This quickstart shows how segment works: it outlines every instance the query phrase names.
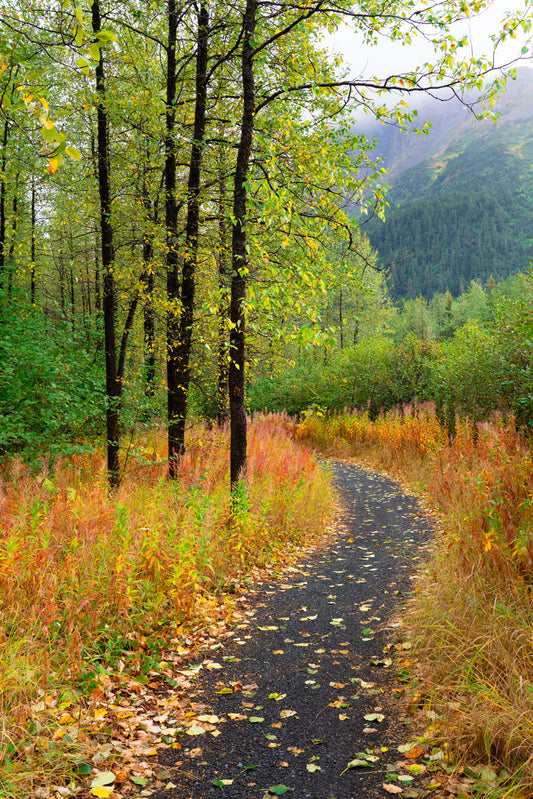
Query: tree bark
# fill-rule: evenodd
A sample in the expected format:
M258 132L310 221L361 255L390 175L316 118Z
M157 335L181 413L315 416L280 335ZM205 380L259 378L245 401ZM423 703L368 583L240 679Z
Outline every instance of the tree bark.
M7 150L7 145L9 133L9 122L7 118L4 123L2 142L2 153L0 181L0 290L4 289L5 279L5 268L6 264L5 257L6 233L6 214L5 210L7 189L6 184Z
M15 179L15 184L12 205L12 213L11 238L9 250L6 263L7 268L8 288L8 305L11 301L13 292L13 279L14 265L13 265L17 226L18 220L18 192L20 176L18 172Z
M223 161L221 157L219 181L219 234L217 260L219 290L218 313L219 318L218 327L217 374L217 396L216 400L217 412L217 422L220 427L226 424L228 417L228 360L227 323L227 288L226 284L228 271L227 259L228 255L228 236L226 206L226 184L223 169Z
M190 359L194 314L200 209L200 183L206 119L208 40L209 15L207 5L202 2L198 14L198 34L196 63L194 128L187 189L187 214L184 252L181 271L180 313L172 327L168 358L168 373L172 372L172 393L169 389L168 419L169 427L169 476L175 478L177 461L184 451L185 443L185 429L191 373L190 368Z
M35 306L36 294L35 265L36 253L36 205L35 176L32 177L31 198L31 239L30 272L30 298L31 306ZM72 279L72 270L71 272L71 281Z
M253 140L254 122L255 89L252 40L255 32L257 9L257 0L247 0L243 23L243 39L241 63L241 74L243 94L243 110L234 181L233 205L232 259L230 314L231 327L230 332L229 395L231 432L230 445L230 484L232 491L246 475L247 439L247 421L245 403L245 304L247 284L246 231L247 190L246 183Z
M111 488L118 487L120 478L119 469L120 412L121 387L117 375L115 317L116 294L114 275L114 260L113 229L111 219L111 202L108 116L103 53L101 49L100 59L96 67L97 116L97 148L98 180L100 204L101 252L103 276L103 294L102 298L104 321L105 364L106 378L106 415L108 480ZM101 30L100 0L93 0L92 9L92 31L96 33Z
M167 407L169 476L176 477L176 459L180 451L180 445L175 424L177 387L177 372L175 366L175 342L177 338L179 291L177 237L176 174L176 156L174 135L175 123L177 17L175 0L168 0L167 7L168 40L167 47L166 106L165 161L164 173L165 187L166 264L168 309L166 316L167 358Z

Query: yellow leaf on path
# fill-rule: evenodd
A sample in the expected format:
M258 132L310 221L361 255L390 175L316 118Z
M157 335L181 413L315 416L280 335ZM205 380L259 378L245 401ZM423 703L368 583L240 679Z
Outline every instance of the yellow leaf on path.
M107 709L103 708L100 708L96 710L94 714L94 718L97 719L105 717L107 714Z
M94 796L98 797L101 799L108 799L111 795L113 791L113 787L102 786L98 786L92 789L91 789L90 793Z
M205 734L205 730L201 727L197 725L193 725L186 730L186 734L190 736L196 736Z

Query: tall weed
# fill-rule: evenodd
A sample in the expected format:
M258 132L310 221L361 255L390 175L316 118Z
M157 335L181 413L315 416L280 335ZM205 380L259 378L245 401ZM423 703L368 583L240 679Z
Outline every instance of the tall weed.
M529 791L533 788L533 574L533 455L527 440L511 424L497 417L480 425L457 420L453 441L439 423L431 405L416 408L406 407L369 422L367 414L344 414L329 418L311 412L299 427L297 437L330 454L340 450L395 475L424 491L442 514L426 576L411 606L410 617L418 638L419 663L426 688L432 690L439 710L445 713L450 743L458 753L475 752L489 758L512 773L518 773Z
M11 461L0 476L0 720L0 766L15 768L10 753L25 741L31 721L31 706L38 688L45 690L53 685L76 686L98 665L111 666L120 658L128 665L128 643L134 635L145 636L199 620L205 599L219 593L227 583L245 579L251 568L286 560L296 548L319 537L331 511L332 497L328 479L316 464L310 451L294 443L292 422L281 415L257 418L250 427L248 487L236 509L229 506L228 432L197 425L189 434L189 448L181 463L177 481L167 481L163 435L141 442L130 457L120 489L109 497L103 457L84 453L56 463L52 472L44 465L37 475L18 460Z

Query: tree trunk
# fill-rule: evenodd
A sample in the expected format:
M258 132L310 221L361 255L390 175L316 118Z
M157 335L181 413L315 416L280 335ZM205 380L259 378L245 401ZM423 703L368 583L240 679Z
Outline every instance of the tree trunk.
M206 117L207 85L208 36L209 17L207 5L202 2L198 14L198 36L196 66L195 107L194 128L187 191L187 211L185 243L181 274L180 313L173 325L168 356L168 373L172 372L172 392L169 391L168 421L169 425L169 475L175 478L177 461L183 452L185 443L185 429L190 381L190 358L194 313L200 208L200 179L202 163Z
M30 301L32 306L35 306L36 292L35 270L36 248L36 205L35 178L32 176L31 201L31 239L30 272Z
M6 214L5 210L6 198L6 177L7 155L7 146L9 131L9 122L7 118L4 123L4 127L2 141L2 153L0 181L0 290L4 289L5 281L5 268L6 262L5 255L6 233Z
M219 316L218 333L217 372L217 422L220 427L226 424L228 417L228 370L227 313L227 288L226 284L228 269L227 259L228 253L228 237L226 207L226 186L223 168L223 160L221 159L219 182L219 235L217 259L219 290L218 315Z
M154 267L153 258L154 254L153 233L146 229L143 235L142 253L144 282L143 291L144 295L143 314L143 331L145 378L145 394L148 398L154 395L155 369L155 321L154 294ZM156 223L158 219L158 204L157 197L152 205L148 195L148 189L145 171L142 190L143 194L142 201L146 216L145 225L149 221ZM150 163L150 150L147 145L146 164Z
M340 345L341 351L344 347L344 343L343 320L343 297L342 286L339 290L339 315L340 337Z
M169 476L176 477L176 459L180 452L180 444L177 434L175 418L176 414L177 376L175 365L175 345L179 314L179 289L177 239L176 174L176 156L174 136L175 121L177 16L175 0L168 0L167 7L168 40L167 49L166 106L165 163L164 173L165 181L165 211L167 292L168 308L166 318L167 356L167 405Z
M12 214L11 237L10 245L6 263L8 272L8 303L10 303L12 299L13 289L14 256L18 218L18 192L20 175L17 173L15 181L15 185L12 203Z
M233 206L232 262L230 313L231 328L230 333L229 393L231 432L230 457L230 482L232 491L241 479L245 479L246 473L247 439L247 423L245 403L245 318L244 304L246 298L247 278L246 237L245 223L247 206L247 194L246 183L252 146L254 125L255 88L252 42L256 26L257 0L247 0L243 24L243 39L241 65L241 73L243 93L243 110L234 181Z
M120 410L121 387L117 375L115 321L116 290L113 271L114 263L113 229L111 219L111 202L108 116L103 52L101 48L99 61L96 67L97 117L97 146L98 180L100 203L101 250L103 277L103 297L106 391L107 465L110 488L117 488L120 479L119 468ZM101 30L100 7L100 0L93 0L92 9L92 31L96 33Z

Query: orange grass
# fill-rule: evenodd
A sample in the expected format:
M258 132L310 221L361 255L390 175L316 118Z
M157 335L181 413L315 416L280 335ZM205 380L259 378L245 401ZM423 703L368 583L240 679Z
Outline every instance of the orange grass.
M239 498L233 514L229 513L228 432L199 425L189 432L189 450L182 460L177 481L167 481L163 436L158 434L129 455L121 488L109 497L103 458L99 455L80 455L34 474L18 461L11 462L0 477L0 764L10 744L31 716L28 705L37 688L66 681L71 684L98 652L105 651L105 642L138 631L145 633L195 617L198 598L221 589L227 581L245 578L248 568L286 559L297 545L315 540L323 531L333 503L329 480L317 466L310 450L293 442L294 423L281 415L256 418L249 430L248 494Z
M312 414L300 424L297 436L327 452L341 451L396 475L427 494L441 512L441 520L427 574L412 605L410 617L418 637L418 651L425 687L433 691L438 708L445 713L450 745L463 755L473 751L487 755L496 763L519 775L528 792L533 786L533 454L527 440L509 423L497 418L479 425L457 420L457 434L451 442L430 405L393 412L371 423L365 413L345 414L329 419Z

